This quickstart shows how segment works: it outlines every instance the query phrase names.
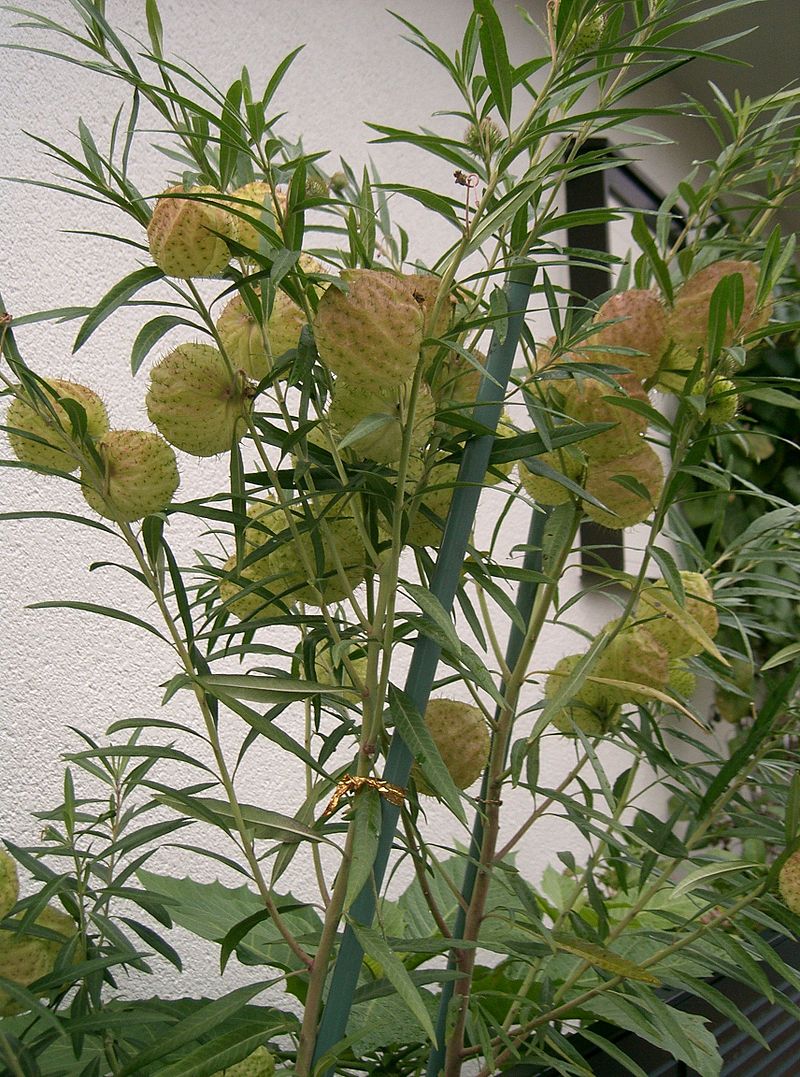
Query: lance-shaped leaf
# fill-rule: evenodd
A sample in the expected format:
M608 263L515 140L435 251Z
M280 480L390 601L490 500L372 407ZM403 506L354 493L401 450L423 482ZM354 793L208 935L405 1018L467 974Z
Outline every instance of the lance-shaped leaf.
M466 825L466 818L460 794L420 713L406 694L390 684L389 691L389 708L396 725L397 730L413 755L428 784L447 804L459 820Z
M380 965L386 978L390 981L400 997L407 1005L432 1043L436 1040L431 1016L408 971L377 930L350 920L350 925L365 954Z
M120 281L102 297L86 318L77 335L72 352L77 352L86 342L98 327L116 310L127 303L130 298L144 287L163 277L163 272L156 266L147 266L135 271Z

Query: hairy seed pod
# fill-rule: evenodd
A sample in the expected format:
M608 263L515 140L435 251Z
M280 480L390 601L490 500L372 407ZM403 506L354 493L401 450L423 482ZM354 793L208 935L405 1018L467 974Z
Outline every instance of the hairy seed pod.
M17 902L19 894L19 882L16 861L0 846L0 919L5 918Z
M384 417L384 424L371 430L348 446L355 454L381 463L390 464L400 460L404 428L403 416L407 413L412 384L408 382L395 389L373 391L338 378L331 397L329 420L336 433L343 438L354 430L358 424L371 417ZM412 452L420 451L428 442L433 431L435 408L430 391L426 385L420 384L417 396L413 428L410 443Z
M650 446L644 443L637 453L604 464L590 460L584 485L586 491L605 505L607 509L601 509L587 501L583 504L585 512L592 520L614 530L619 530L643 522L651 513L661 494L664 480L663 469L660 459Z
M600 362L628 368L641 383L656 375L668 343L666 331L666 312L659 298L652 292L642 289L632 289L612 296L601 305L593 320L597 323L609 322L585 341L583 345L604 350L587 352L587 359L592 362ZM638 354L633 355L616 353L615 348L634 349Z
M800 850L793 853L784 863L780 870L778 878L778 887L782 900L793 913L800 916Z
M706 416L712 424L719 425L730 422L734 419L738 411L739 399L734 383L727 378L719 377L712 382L707 396L706 407Z
M216 324L221 344L233 366L244 371L251 378L260 382L274 368L278 359L287 352L297 347L301 331L306 324L305 312L279 287L274 294L271 312L262 319L253 315L241 295L234 296L224 308ZM300 255L299 264L305 273L319 273L324 269L319 262L307 255ZM257 294L256 306L260 307L263 299Z
M250 408L250 397L245 380L239 373L231 373L220 352L211 345L187 343L179 346L152 368L146 402L148 416L165 439L177 448L194 456L207 457L230 451L234 443L242 438L246 428L246 417Z
M445 699L431 699L424 714L425 723L455 785L461 789L466 789L480 776L488 760L490 745L489 728L479 708L457 700ZM418 765L414 766L413 774L418 792L427 795L436 795L425 779Z
M285 509L276 504L265 505L257 517L256 524L265 541L270 544L269 561L276 578L270 586L277 596L287 602L302 601L310 605L319 605L320 597L327 603L340 601L349 593L336 568L337 555L350 587L355 587L363 580L366 568L366 551L355 520L352 500L324 494L305 506L300 504Z
M11 404L7 413L6 424L20 432L8 431L8 438L13 452L20 461L33 467L50 469L71 473L78 469L78 463L66 449L73 441L69 417L65 409L42 387L42 392L53 411L53 416L41 404L42 414L19 396ZM106 406L98 395L83 385L58 379L48 379L45 384L60 398L73 400L85 409L87 425L87 434L95 440L110 429ZM31 438L41 438L46 444Z
M274 1058L265 1046L261 1046L243 1060L212 1075L212 1077L271 1077L275 1074L276 1066Z
M150 252L154 262L168 275L181 279L219 276L228 265L231 255L227 240L237 240L238 232L236 221L224 210L221 193L208 185L188 188L178 185L167 190L157 201L147 229ZM218 195L220 200L196 198L204 195Z
M564 486L555 480L529 470L523 461L519 463L518 470L519 480L527 493L536 502L543 505L558 505L568 502L574 495ZM548 466L573 481L579 481L586 463L582 454L578 449L568 446L536 456L534 461Z
M673 307L667 318L667 334L671 341L671 346L664 359L658 378L657 386L671 392L682 392L687 374L695 365L698 353L706 347L712 298L715 289L725 277L740 274L742 279L744 296L741 316L734 322L729 315L721 342L723 346L729 346L768 324L772 311L771 299L758 308L756 301L759 271L755 263L746 261L722 260L703 268L688 278L676 293Z
M237 570L237 555L231 555L221 568L226 577L219 579L218 590L221 601L227 604L228 611L241 620L259 620L284 616L285 611L272 597L268 589L271 582L272 571L269 558L264 557L242 566Z
M100 515L113 520L132 522L153 513L161 511L170 503L179 484L179 477L174 451L160 436L149 432L128 430L108 432L98 442L98 451L104 466L104 474L99 488L94 485L94 477L82 471L82 494L90 506Z
M276 210L276 203L270 185L264 181L254 181L232 191L228 205L235 212L227 214L229 220L233 221L237 232L234 237L240 246L247 248L253 254L265 254L270 248L267 238L258 226L270 228L274 232L280 232ZM286 196L276 191L278 204L284 212L286 205Z
M602 736L613 730L619 722L620 713L619 706L610 697L605 687L586 679L578 690L571 695L567 702L553 717L552 724L559 731L567 735L574 736L577 728L588 736ZM576 654L566 656L558 661L545 680L544 695L546 700L554 699L563 688L566 681L584 655Z
M636 615L646 628L666 649L670 657L675 659L700 654L703 645L691 634L675 611L676 602L666 583L662 581L646 587L642 590L636 610ZM719 628L719 620L714 601L713 590L705 577L696 572L682 571L680 575L683 583L685 599L683 607L683 614L699 626L712 640Z
M411 293L405 280L390 272L373 270L344 270L341 275L348 286L347 294L331 285L320 301L313 323L314 337L321 360L335 374L354 384L375 390L396 388L413 375L420 357L424 319L422 306Z
M34 935L26 935L5 930L0 931L0 976L24 988L52 972L60 952L65 944L77 931L73 918L50 906L46 906L35 920L36 925L60 936L57 940ZM22 1006L10 993L0 988L0 1017L21 1012Z
M625 407L622 401L629 399L650 403L638 379L631 375L624 375L617 378L623 391L618 390L594 378L584 377L572 380L560 381L552 388L554 403L569 417L585 424L602 422L616 424L607 430L588 438L580 443L580 448L592 462L605 463L638 453L643 449L642 436L647 427L646 417Z
M669 678L669 657L666 649L645 627L631 626L619 632L610 642L598 661L595 670L597 676L663 691ZM607 685L603 687L609 699L620 704L648 702L652 697L635 689Z

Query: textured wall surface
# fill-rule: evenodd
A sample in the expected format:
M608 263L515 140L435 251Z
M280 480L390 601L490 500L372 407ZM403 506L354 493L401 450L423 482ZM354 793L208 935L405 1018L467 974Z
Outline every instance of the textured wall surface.
M109 566L87 571L88 564L122 559L123 546L99 532L50 521L0 522L3 547L1 608L4 688L0 702L0 833L20 843L35 841L38 825L29 812L51 806L62 794L62 752L82 747L70 725L99 738L111 721L134 716L166 716L195 722L188 700L179 696L162 711L160 685L175 672L170 648L130 626L75 611L25 609L32 603L59 598L109 604L149 619L156 616L126 574ZM285 135L303 135L306 149L330 149L332 156L322 164L333 171L339 153L359 170L370 154L382 176L451 193L452 171L448 164L401 147L369 146L363 119L410 128L422 124L446 133L450 122L430 115L458 104L442 72L402 39L399 25L373 0L322 0L292 5L271 1L245 5L226 0L165 1L161 4L168 49L195 64L223 87L247 64L256 87L264 82L278 60L300 42L308 43L277 96ZM138 249L74 231L116 232L142 241L126 218L110 209L45 189L2 181L0 188L3 226L0 285L7 306L13 313L95 303L112 283L142 263ZM103 145L126 90L85 69L21 51L5 53L0 73L2 174L48 181L53 162L22 130L74 149L79 115ZM109 319L78 354L71 354L77 323L37 325L19 331L19 344L37 371L89 384L105 396L116 428L148 428L143 402L146 371L131 379L128 357L136 332L155 309L133 306ZM266 748L250 753L237 778L243 799L287 811L302 798L302 773ZM84 511L78 487L19 471L3 471L1 509ZM449 49L457 43L470 7L464 0L397 0L396 9ZM675 132L679 144L643 152L645 169L658 186L670 188L696 154L689 130ZM216 955L195 941L186 952L188 976L182 982L166 971L159 989L173 993L217 991ZM550 821L520 848L520 862L533 877L574 839L568 827ZM396 214L412 235L412 255L428 261L452 238L445 228L398 201ZM171 181L172 165L140 137L134 149L134 177L141 191L153 196ZM226 461L200 461L181 459L183 499L211 492L225 477ZM540 48L510 2L499 1L516 63ZM166 847L152 863L153 869L213 879L216 868ZM535 665L544 670L579 641L564 628L548 629ZM572 765L573 751L563 738L549 738L543 764L554 781ZM613 606L600 596L569 613L587 630L613 616ZM137 5L108 0L109 16L135 36L144 36ZM0 39L43 44L5 13L0 16ZM478 545L487 538L500 502L490 494L483 502ZM176 548L188 555L203 542L185 526L174 527ZM34 5L52 18L70 20L69 4L40 0ZM507 524L509 546L524 540L525 518L518 510ZM177 764L160 772L161 779L189 783L195 773ZM309 881L297 866L287 877L296 893L308 892ZM226 743L234 750L243 732L232 719L224 727ZM524 800L509 806L509 833L526 812ZM431 833L441 832L444 814L430 810ZM250 974L233 963L225 983ZM621 752L607 752L611 768L625 760ZM565 578L565 593L578 584L574 569ZM677 86L658 89L662 99L678 93Z

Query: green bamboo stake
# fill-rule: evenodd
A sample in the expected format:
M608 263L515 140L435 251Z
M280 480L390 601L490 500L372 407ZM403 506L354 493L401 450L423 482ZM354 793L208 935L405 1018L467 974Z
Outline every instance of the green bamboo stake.
M451 611L495 435L489 434L472 438L467 442L458 478L459 484L453 496L431 585L431 592L447 611ZM509 380L536 269L527 262L511 269L505 290L509 314L503 341L494 331L487 361L487 376L483 378L474 411L475 420L495 432L502 410L502 399ZM318 1032L314 1057L315 1064L344 1037L363 958L363 950L349 925L345 930L331 980ZM400 808L381 797L381 819L380 836L371 878L351 906L349 917L361 925L370 926L375 914L375 896L382 884L394 839ZM406 693L419 711L424 713L438 664L441 648L430 637L419 635L416 640L405 686ZM401 787L407 787L414 756L396 731L388 752L384 780ZM328 1067L323 1077L332 1077L333 1069Z

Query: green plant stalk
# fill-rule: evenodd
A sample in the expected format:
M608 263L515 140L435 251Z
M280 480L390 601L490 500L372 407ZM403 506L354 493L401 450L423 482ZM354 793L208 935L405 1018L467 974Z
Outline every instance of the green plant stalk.
M480 854L464 925L463 939L478 941L491 879L491 867L494 860L499 831L501 795L509 743L520 693L525 681L530 660L557 589L564 564L571 551L582 516L581 508L574 504L571 526L566 530L559 549L555 553L551 582L542 588L537 587L528 620L526 631L521 641L513 640L514 655L509 645L509 659L513 658L511 677L502 689L503 706L498 709L497 726L493 739L486 781L485 822L478 816L476 822L481 831ZM444 1063L444 1077L458 1077L471 987L472 973L477 954L474 948L461 955L460 965L464 976L454 987L459 999L459 1008L454 1029L447 1045ZM439 1057L429 1060L429 1075L438 1074L441 1062ZM442 1052L440 1043L436 1053Z
M575 883L568 907L562 910L553 925L553 931L558 931L571 910L575 901L584 889L589 875L593 872L600 857L607 846L607 841L600 841L593 852ZM518 1011L529 992L541 970L542 958L532 964L506 1014L502 1026L505 1031L509 1030L513 1024ZM625 784L626 788L618 798L616 809L612 817L612 824L618 824L622 814L629 806L627 799L638 771L639 760L636 760L631 768Z
M484 834L484 820L482 812L476 811L461 893L462 899L452 931L452 937L463 938L468 908L474 891ZM428 1077L437 1077L444 1059L447 1016L454 989L452 981L442 985L436 1025L437 1045L430 1053L427 1068ZM541 551L546 514L533 510L531 514L523 568L532 571L541 571ZM511 675L510 670L515 665L524 642L524 635L516 623L512 622L504 660L504 683ZM527 624L530 619L538 587L537 583L523 581L518 588L515 605ZM489 767L484 772L479 802L486 804L489 796ZM460 953L449 951L447 969L454 970L460 962ZM496 722L500 719L499 706L495 715Z
M393 517L391 555L379 574L380 584L372 622L368 627L368 663L366 691L363 697L363 715L357 762L357 777L366 776L373 768L373 762L388 682L402 543L401 539L402 511L416 405L423 374L423 364L419 363L415 372L404 425ZM342 916L347 889L354 828L351 822L346 838L345 854L326 913L321 936L309 982L300 1034L296 1064L301 1073L311 1066L317 1026L329 964ZM379 677L378 663L383 657Z
M494 437L487 435L468 441L459 475L459 481L467 484L456 489L448 516L431 590L447 611L451 609ZM507 292L509 316L505 340L501 343L495 332L487 366L490 377L483 379L476 404L476 419L489 429L496 429L502 405L495 401L497 384L506 389L534 276L534 267L522 265L510 271ZM314 1059L325 1055L344 1035L363 956L363 952L352 929L346 928L340 949L318 1033ZM373 880L362 891L351 908L351 916L361 924L371 925L375 909L375 895L382 883L391 850L400 808L382 799L380 840L373 868ZM406 689L415 706L424 713L438 662L440 646L429 638L420 636L416 642L406 683ZM383 779L403 787L407 785L413 759L406 743L395 733L390 746Z
M495 853L495 863L501 863L514 847L534 824L556 801L554 797L546 797L505 844ZM584 753L577 763L555 789L555 793L561 793L565 791L589 760L589 756Z
M299 944L286 925L272 898L270 889L265 880L243 816L217 733L217 729L203 690L196 684L193 690L202 714L208 737L223 786L230 805L245 856L266 907L276 927L293 953L306 969L312 965L312 959ZM118 525L145 578L172 638L175 649L187 674L193 679L196 674L194 664L174 621L157 578L153 573L128 523L118 521Z

